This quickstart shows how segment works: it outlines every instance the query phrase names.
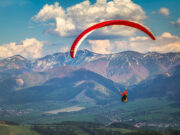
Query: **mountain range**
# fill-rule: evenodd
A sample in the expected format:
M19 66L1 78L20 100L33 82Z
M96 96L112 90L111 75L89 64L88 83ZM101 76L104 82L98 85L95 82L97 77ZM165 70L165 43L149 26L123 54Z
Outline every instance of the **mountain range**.
M62 77L69 73L70 70L77 70L82 68L99 74L104 77L112 80L115 82L128 86L135 85L148 78L159 74L163 74L169 76L170 76L169 71L177 65L180 64L180 53L167 53L163 54L154 52L149 52L144 54L132 51L121 52L114 54L99 54L91 52L87 50L81 50L77 52L77 56L73 59L70 57L69 52L63 53L57 53L50 55L31 61L19 55L14 56L4 59L0 61L0 75L1 75L0 79L2 80L10 76L19 79L18 82L23 82L24 87L28 87L34 85L44 82L55 77L61 78Z
M87 50L81 50L77 52L75 59L70 58L69 52L63 53L58 53L50 55L31 61L19 55L13 56L0 61L0 84L1 102L8 101L8 103L33 102L42 102L48 100L54 100L76 102L88 102L92 104L103 103L110 101L114 101L119 99L118 90L127 88L130 90L129 95L133 95L132 99L136 97L139 97L137 93L141 95L140 97L150 97L162 93L166 96L174 96L179 93L179 73L180 53L169 53L163 54L154 52L150 52L143 54L133 51L129 51L106 55L94 53ZM6 95L14 95L9 99ZM172 92L173 89L177 92ZM171 85L168 83L171 82Z

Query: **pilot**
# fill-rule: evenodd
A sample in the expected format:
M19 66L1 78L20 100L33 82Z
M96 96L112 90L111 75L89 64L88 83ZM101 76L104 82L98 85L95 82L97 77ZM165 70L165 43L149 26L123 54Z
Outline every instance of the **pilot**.
M128 92L126 88L126 92L122 93L119 94L122 96L122 102L127 102L127 92Z

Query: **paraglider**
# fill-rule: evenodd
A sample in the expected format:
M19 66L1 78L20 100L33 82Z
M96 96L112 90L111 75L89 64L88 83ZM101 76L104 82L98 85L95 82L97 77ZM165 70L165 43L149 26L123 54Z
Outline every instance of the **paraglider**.
M115 25L122 25L132 27L142 31L148 35L152 40L155 40L155 38L153 34L149 29L142 25L138 23L132 21L124 20L111 20L103 22L102 22L94 25L90 27L85 30L80 34L79 35L74 41L71 47L70 54L72 58L74 58L76 54L76 52L82 41L92 32L97 29L108 26Z
M120 93L122 102L126 103L128 99L127 96L127 94L128 92L126 87L126 91L122 93L121 94L121 90L117 87L116 87L119 92Z
M126 88L126 92L122 93L120 91L120 95L122 96L122 102L127 102L127 92L128 92Z
M151 31L146 27L138 23L132 21L124 20L110 20L108 21L102 22L94 25L90 27L85 30L80 34L77 37L74 41L71 47L70 54L72 58L74 58L76 54L78 48L84 39L91 33L95 30L103 27L114 25L122 25L130 27L135 28L145 33L153 40L155 40L155 37ZM127 92L128 92L126 88L126 92L122 93L119 90L121 97L122 95L122 102L127 102Z

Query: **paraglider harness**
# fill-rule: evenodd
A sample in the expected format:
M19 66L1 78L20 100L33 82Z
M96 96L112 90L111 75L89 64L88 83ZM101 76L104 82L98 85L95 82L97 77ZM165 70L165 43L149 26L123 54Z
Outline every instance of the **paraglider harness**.
M115 88L116 88L122 97L122 99L121 97L122 102L127 102L127 92L128 92L126 87L126 91L122 93L121 92L120 88L114 83Z
M122 96L122 102L127 102L127 92L128 92L126 88L126 92L122 93L120 91L120 95Z

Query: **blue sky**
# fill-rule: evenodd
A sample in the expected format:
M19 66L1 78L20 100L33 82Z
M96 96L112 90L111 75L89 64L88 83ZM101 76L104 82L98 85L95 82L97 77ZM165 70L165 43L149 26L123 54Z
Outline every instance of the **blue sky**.
M21 47L13 48L13 51L9 51L8 48L12 49L10 43L15 43L15 45L22 45L24 49L29 42L40 45L37 51L37 55L31 58L37 58L44 55L65 50L66 51L71 45L76 36L86 27L82 23L82 29L78 26L78 21L73 20L76 15L72 15L68 16L68 15L73 13L68 13L67 8L74 6L81 3L85 0L7 0L5 1L0 1L0 19L1 17L0 26L0 46L1 46L0 50L4 52L0 57L6 57L6 54L8 57L17 53L21 53L19 54L30 58L33 53L26 51L30 54L25 54L25 52L19 51L15 51ZM180 5L180 0L153 0L149 1L139 0L133 0L126 3L136 4L138 9L131 9L140 14L137 18L140 17L142 18L137 20L131 15L127 16L127 18L134 19L135 21L139 21L143 23L151 29L158 38L159 35L159 38L155 44L157 46L151 46L151 48L147 48L140 46L140 48L136 49L134 44L143 44L142 41L134 36L146 36L140 32L133 32L128 35L121 35L117 38L110 38L106 38L102 39L91 36L83 42L84 47L96 52L103 53L108 53L115 52L112 50L117 49L116 45L119 46L118 51L122 51L127 49L134 50L142 52L153 51L157 51L164 52L171 47L170 51L179 51L180 24L177 22L180 17L180 8L177 6ZM61 18L63 15L58 16L57 12L54 18L43 20L45 17L45 15L37 16L40 11L47 4L55 8L51 10L52 14L56 7L59 12L59 7L61 7L65 13L67 19L72 19L72 20L72 24L77 28L71 32L67 30L62 29L61 23L57 26L54 24L57 23L57 18ZM87 22L96 23L104 18L99 16L99 21L97 15L97 22L94 21L93 19ZM96 0L90 0L90 4L88 8L96 4ZM160 14L160 8L164 8L168 10L168 15L162 11ZM163 46L162 43L163 39L164 41L168 40L169 45ZM101 51L102 44L107 44L106 49ZM121 11L121 0L117 0L119 3L119 7L118 12ZM107 0L105 6L109 2L113 2L116 0L111 0ZM125 17L121 13L117 19L122 19L119 17ZM154 44L148 40L144 43ZM109 35L113 35L113 31L108 33ZM99 33L106 33L99 30ZM73 9L72 11L77 11L77 9ZM108 50L109 45L112 47ZM108 19L112 19L110 15ZM42 51L39 55L38 51ZM89 19L87 15L86 20ZM27 40L25 39L34 39L32 40ZM58 5L54 5L58 2ZM113 10L118 7L114 7ZM124 7L123 10L127 10ZM130 39L134 37L134 40ZM130 43L131 40L134 43ZM36 19L32 19L36 17L37 15ZM142 8L142 12L140 8ZM64 30L64 34L62 31ZM41 42L41 44L37 43ZM113 19L113 13L112 16Z

